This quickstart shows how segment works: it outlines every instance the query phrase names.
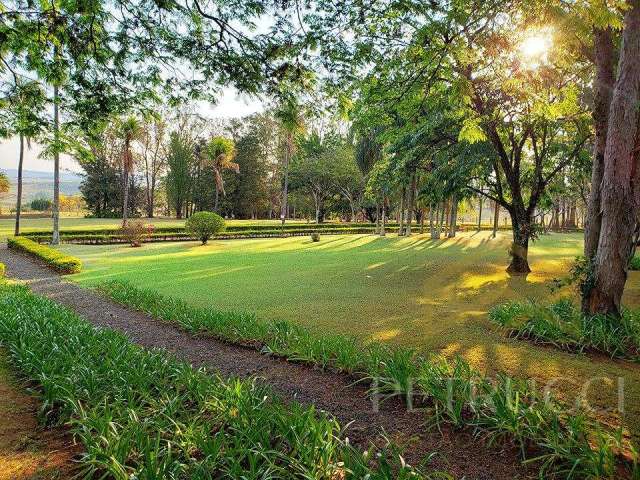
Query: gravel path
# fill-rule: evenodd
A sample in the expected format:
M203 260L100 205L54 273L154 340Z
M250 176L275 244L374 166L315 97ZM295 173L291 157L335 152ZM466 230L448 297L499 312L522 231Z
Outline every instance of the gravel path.
M486 448L467 434L446 430L428 430L424 425L426 418L422 411L407 412L400 402L384 402L376 412L364 386L354 385L352 379L344 375L319 370L263 355L252 349L228 344L209 337L195 336L168 324L122 306L92 291L63 280L61 276L30 258L1 246L0 259L7 266L7 276L28 282L32 290L72 309L96 326L107 327L126 333L132 341L149 348L162 348L197 367L204 366L225 376L254 377L267 384L286 401L296 400L331 413L344 425L349 424L346 434L353 442L365 448L371 442L379 442L383 433L407 446L406 457L408 461L416 463L432 452L438 453L431 463L434 467L448 472L457 478L478 479L507 479L528 478L532 473L520 465L514 452Z

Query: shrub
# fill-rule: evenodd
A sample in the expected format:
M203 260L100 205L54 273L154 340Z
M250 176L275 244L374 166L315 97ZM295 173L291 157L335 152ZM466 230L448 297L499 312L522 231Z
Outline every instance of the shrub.
M225 227L224 219L215 213L203 211L195 213L190 217L187 220L185 224L186 231L201 240L202 244L205 245L212 236L222 231Z
M530 340L539 343L552 345L557 348L571 352L595 351L617 358L627 358L640 362L640 315L630 311L625 311L620 319L599 315L587 317L569 300L564 299L549 305L538 305L532 302L510 302L494 307L489 313L489 318L507 330L510 336Z
M4 278L5 276L6 271L6 267L4 263L0 263L0 278Z
M52 204L51 200L42 198L37 198L33 200L32 200L30 204L31 209L37 211L47 211L51 210Z
M635 271L636 271L640 270L640 257L634 255L631 260L629 265L629 269Z
M318 232L315 232L311 233L311 240L314 242L319 242L320 240L320 233Z
M147 238L153 234L154 226L145 224L143 220L129 220L120 228L121 236L133 247L140 247Z
M61 273L67 274L76 273L80 271L82 267L82 263L78 258L64 254L55 249L48 246L39 244L28 238L20 237L11 237L7 239L8 247L14 249L27 253L43 261L48 265Z
M30 292L24 285L0 285L0 343L7 348L11 361L29 381L39 382L43 417L47 422L68 425L77 440L84 446L78 477L130 479L279 478L293 479L396 478L402 480L427 478L405 463L399 453L373 448L364 455L344 440L340 424L327 414L293 401L286 404L256 380L226 379L191 366L159 351L149 351L133 344L123 335L107 329L95 329L69 310Z

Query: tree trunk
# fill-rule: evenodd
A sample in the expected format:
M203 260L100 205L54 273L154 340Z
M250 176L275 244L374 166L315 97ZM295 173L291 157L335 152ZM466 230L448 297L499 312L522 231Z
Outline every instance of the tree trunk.
M405 204L406 188L407 187L403 186L402 191L400 202L399 219L399 228L398 235L401 236L405 234L404 227L404 214Z
M60 188L59 163L59 147L58 143L60 134L59 129L59 87L55 84L53 93L54 101L54 123L53 127L54 131L54 141L56 144L54 151L54 188L52 212L53 220L53 227L51 245L58 245L60 241L59 226L59 202Z
M451 205L450 218L450 226L448 234L448 238L454 238L456 234L457 219L458 201L458 195L454 194Z
M416 183L417 181L415 171L411 177L410 189L408 193L407 217L406 228L406 235L409 236L411 235L411 230L413 218L415 197Z
M282 198L281 212L280 217L282 226L284 226L288 210L288 181L290 156L291 152L291 147L293 140L291 133L287 133L286 146L285 144L284 166L284 176Z
M596 69L596 77L594 83L594 97L593 116L595 131L591 185L591 189L589 194L587 211L584 222L585 231L584 236L584 254L585 258L591 259L595 256L600 235L601 223L601 188L604 166L604 159L607 135L607 129L611 99L615 81L615 66L614 62L615 50L611 29L595 29L594 34L594 50ZM583 311L588 311L587 305L583 303Z
M381 227L380 236L386 236L386 224L387 200L385 196L383 196L383 200L381 212L382 216Z
M506 271L511 274L527 274L531 272L528 262L528 247L531 229L531 219L527 217L526 213L516 211L510 212L511 216L513 236L513 240L510 252L511 262Z
M479 197L479 209L477 232L481 231L482 216L483 202L483 197L481 194Z
M437 230L437 234L436 238L440 240L441 233L442 233L445 216L446 210L446 202L443 200L441 205L440 218L438 222Z
M493 227L492 238L496 238L499 220L500 209L500 205L498 202L494 202L494 216Z
M128 217L129 183L129 173L127 168L125 167L123 174L124 181L123 194L123 216L122 214L123 225L125 225L127 221Z
M436 231L434 223L434 215L436 220L437 220L438 211L438 207L437 205L434 212L434 207L433 202L430 206L429 217L429 226L431 239L435 239L436 237Z
M375 228L375 234L380 234L380 224L381 226L380 217L380 204L378 203L376 203L376 209Z
M640 193L638 165L640 153L639 116L638 105L640 101L640 21L640 0L628 0L629 8L625 15L623 38L618 69L619 73L612 96L607 133L601 194L601 230L594 263L594 285L589 294L589 313L600 313L619 316L621 312L621 299L627 277L628 262L633 250L633 235L636 228Z
M424 234L424 221L425 213L424 208L421 208L420 217L420 234Z
M18 236L20 232L20 225L22 194L22 180L23 172L24 150L24 135L21 133L19 137L20 141L19 154L18 168L17 177L17 189L16 208L15 231L15 236Z

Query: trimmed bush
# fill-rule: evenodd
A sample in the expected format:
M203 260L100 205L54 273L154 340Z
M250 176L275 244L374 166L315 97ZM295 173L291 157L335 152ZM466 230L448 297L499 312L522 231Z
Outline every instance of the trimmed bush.
M640 257L634 255L630 261L629 270L636 271L640 270Z
M77 273L81 271L82 267L82 263L78 258L64 254L55 249L45 245L39 244L28 238L22 237L9 237L7 240L8 247L31 255L41 260L54 269L61 273L68 274Z
M204 246L210 238L220 232L225 228L225 223L223 218L216 213L203 211L201 212L197 212L188 218L185 224L186 231L200 240Z
M417 480L430 478L405 463L394 447L380 450L373 446L366 452L359 451L343 438L341 425L329 415L293 401L285 403L255 380L226 379L191 366L157 350L150 351L133 344L123 335L108 329L96 329L69 310L47 299L33 295L26 286L1 284L0 289L0 344L9 352L9 359L27 380L38 383L42 404L41 412L44 422L69 426L76 440L84 446L78 478L150 479L268 479L380 479Z
M0 263L0 278L4 278L6 273L6 267L4 263Z
M320 240L320 233L318 232L313 232L311 235L311 240L314 242L319 242Z

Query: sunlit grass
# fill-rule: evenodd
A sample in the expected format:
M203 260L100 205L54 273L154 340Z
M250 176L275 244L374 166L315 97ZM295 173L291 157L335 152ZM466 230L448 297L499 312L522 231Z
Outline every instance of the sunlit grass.
M183 299L194 306L213 306L225 310L256 312L260 318L292 320L320 332L341 333L357 337L363 342L379 340L451 356L460 354L481 370L491 373L500 372L545 383L554 377L563 376L552 388L571 403L584 381L593 377L605 377L616 383L619 376L625 379L626 420L635 435L640 434L640 373L639 368L602 358L596 359L557 351L506 338L487 318L486 312L495 304L510 300L551 300L570 291L551 294L547 285L550 280L565 275L572 260L582 249L581 234L556 234L543 237L531 246L530 257L533 273L527 277L509 277L505 271L509 238L503 235L493 240L484 232L463 234L454 239L431 241L425 236L379 238L371 235L326 236L317 244L307 238L263 239L213 242L205 247L192 243L158 243L135 249L119 246L62 246L63 250L81 258L85 266L85 272L71 277L85 286L111 278L127 280L140 287L151 288L165 295ZM602 388L594 384L587 393L594 405L613 409L619 400L617 386ZM625 299L629 306L640 302L639 274L632 271ZM608 412L615 422L619 414Z

